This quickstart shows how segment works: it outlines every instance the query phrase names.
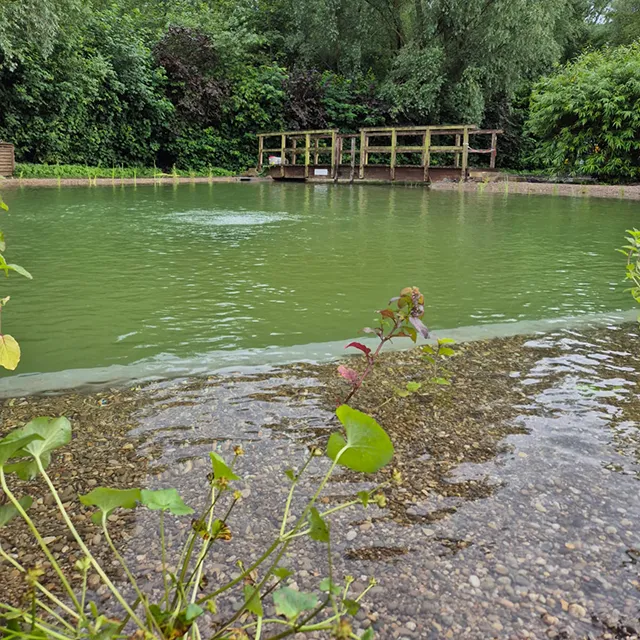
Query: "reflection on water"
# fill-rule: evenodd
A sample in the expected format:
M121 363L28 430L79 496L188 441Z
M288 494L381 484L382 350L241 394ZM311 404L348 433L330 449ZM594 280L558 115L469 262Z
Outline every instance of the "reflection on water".
M527 432L507 437L507 450L488 463L461 463L448 474L447 483L483 482L491 489L481 499L469 500L425 488L424 498L406 507L420 517L419 524L400 525L383 512L344 512L332 525L337 576L352 574L361 587L372 573L379 582L356 621L360 629L372 624L381 638L631 638L639 627L640 603L637 557L640 553L640 433L638 429L640 362L638 355L639 336L635 325L600 329L560 330L525 340L512 362L532 361L533 365L503 372L522 397L515 424ZM234 443L243 443L248 455L239 461L244 503L232 526L239 536L213 556L212 581L227 578L236 572L235 561L254 559L278 526L277 516L286 496L285 468L302 462L309 442L323 442L332 414L320 405L320 392L311 370L302 365L268 375L222 377L203 382L164 382L153 387L157 403L144 417L135 433L146 436L148 447L160 450L155 484L177 486L191 504L199 505L206 490L207 453L211 448L229 457ZM315 589L326 574L324 551L310 542L295 564L295 582L302 589ZM154 576L148 537L131 541L128 551ZM344 477L329 488L332 495L349 495L368 486L366 482L351 484ZM319 460L310 474L315 482L326 464ZM437 463L441 452L430 451L427 460Z
M428 322L436 329L513 323L624 310L630 306L621 281L621 259L615 252L626 229L637 223L638 202L434 192L415 188L252 183L15 190L4 194L11 208L5 226L12 258L29 268L35 280L8 278L2 292L12 298L2 325L21 341L24 355L19 373L91 370L134 365L172 368L178 361L204 359L222 352L260 358L266 349L283 350L353 338L361 327L370 323L373 311L405 285L418 285L426 294Z

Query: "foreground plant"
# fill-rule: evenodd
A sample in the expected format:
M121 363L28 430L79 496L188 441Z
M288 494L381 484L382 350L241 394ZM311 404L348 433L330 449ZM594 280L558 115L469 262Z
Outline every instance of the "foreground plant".
M354 505L385 504L384 483L359 494L351 500L320 510L317 502L338 465L360 473L375 473L390 462L395 451L387 434L374 419L344 404L335 411L344 431L331 434L325 452L332 463L304 508L293 516L292 500L304 473L321 452L314 448L300 470L286 470L290 486L278 534L260 557L249 566L240 565L241 574L224 584L210 585L204 576L210 552L232 538L233 533L230 517L242 500L241 493L230 488L239 478L234 469L236 460L244 451L236 446L234 460L229 464L215 452L211 452L210 494L204 511L193 517L194 510L185 504L175 489L158 490L97 488L79 498L84 505L97 508L92 520L99 525L111 553L126 575L126 589L113 583L101 562L97 559L75 527L62 500L47 471L53 452L72 440L71 423L65 418L38 418L0 440L0 484L6 500L0 507L0 528L19 515L24 520L58 578L64 595L57 595L41 582L42 568L25 566L0 546L0 558L24 575L28 596L22 607L0 602L0 638L15 638L69 640L84 638L103 640L126 637L168 640L184 637L200 640L204 632L210 640L279 639L298 633L323 631L338 639L359 638L352 630L350 618L356 614L373 581L361 593L351 594L352 577L339 581L333 572L329 516ZM146 592L111 537L108 517L117 509L133 509L141 507L158 512L163 583L160 597ZM80 575L80 587L53 556L45 533L40 531L28 512L33 498L14 495L8 479L15 474L24 481L39 476L45 481L61 518L84 557L75 564L75 573ZM327 577L319 582L316 593L304 593L286 583L294 573L282 564L292 542L305 536L326 546ZM165 518L193 516L190 532L173 571L165 536ZM89 597L88 582L89 571L97 575L110 594L104 609ZM224 602L217 602L225 594L239 595L243 605L227 612ZM374 638L371 628L360 639Z
M626 274L626 279L632 282L632 286L629 290L636 301L640 304L640 230L635 229L631 230L627 230L628 235L626 239L627 243L622 249L617 250L627 257Z
M10 335L2 333L2 312L9 301L11 297L7 296L0 299L0 366L10 370L15 370L20 360L21 354L20 347L17 341ZM6 247L4 234L0 229L0 270L4 271L6 277L12 271L30 279L32 278L31 274L25 269L19 265L7 263L4 254ZM8 207L0 196L0 210L8 211Z

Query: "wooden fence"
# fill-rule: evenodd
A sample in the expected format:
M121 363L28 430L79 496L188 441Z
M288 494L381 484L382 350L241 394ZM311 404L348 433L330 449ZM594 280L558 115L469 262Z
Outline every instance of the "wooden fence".
M441 179L452 179L467 180L470 154L489 155L489 170L495 169L497 150L497 136L503 131L497 130L482 130L472 125L451 125L445 126L378 127L363 128L356 134L341 134L335 129L283 132L258 134L258 171L264 168L264 154L279 154L270 157L268 166L272 177L282 179L356 180L409 181L429 181ZM470 143L472 138L479 135L490 136L490 147L480 148ZM433 164L432 159L435 154L448 154L452 159L451 166L441 163ZM276 138L280 145L268 147L265 143ZM388 156L388 163L384 162L385 156Z
M12 176L14 172L15 166L14 146L12 144L0 142L0 176Z

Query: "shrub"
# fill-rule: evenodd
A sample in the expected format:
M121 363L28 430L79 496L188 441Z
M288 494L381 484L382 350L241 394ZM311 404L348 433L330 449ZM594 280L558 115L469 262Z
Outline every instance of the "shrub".
M640 179L640 43L584 54L551 76L542 80L534 86L531 98L531 111L527 127L538 143L531 159L539 165L574 174L590 175L605 181L628 181Z

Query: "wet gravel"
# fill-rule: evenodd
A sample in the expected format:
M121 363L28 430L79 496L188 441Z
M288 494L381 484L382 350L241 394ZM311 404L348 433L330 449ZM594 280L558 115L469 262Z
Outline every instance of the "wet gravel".
M638 383L640 338L636 326L617 326L468 343L450 363L452 387L433 389L426 385L419 395L382 404L402 383L427 377L416 352L389 354L378 371L379 379L356 398L358 407L374 413L390 434L397 450L394 465L402 470L406 482L389 492L387 507L352 508L331 521L336 576L354 575L356 593L373 574L378 581L355 620L356 630L373 626L380 638L637 638L640 627L640 448ZM164 382L139 391L111 392L103 405L96 395L6 401L2 409L5 427L57 408L75 419L75 443L52 464L52 473L69 494L69 504L90 536L97 535L71 494L91 481L117 485L176 486L191 506L202 506L207 487L207 452L213 449L228 457L235 444L242 444L247 454L238 461L243 501L231 521L234 538L213 554L205 577L210 585L238 574L237 560L249 564L264 548L276 530L287 490L284 469L301 464L310 443L322 444L334 426L331 407L344 390L333 366L298 365L262 375ZM149 588L159 585L159 570L154 518L139 512L113 516L119 543ZM296 572L292 579L302 589L315 589L328 572L323 547L307 541L286 562ZM325 504L370 486L373 480L342 472L326 491ZM0 535L4 548L37 559L20 526L11 526ZM18 598L20 580L1 564L0 596ZM327 465L322 459L315 461L301 492L309 491ZM187 519L170 529L169 538L176 547L190 525ZM89 427L108 408L119 408L104 423L99 438ZM241 603L241 593L232 592L219 608ZM62 540L61 558L73 552L73 544ZM84 413L75 408L83 403L92 408ZM298 510L304 502L302 495L293 505ZM27 487L38 495L38 482Z

